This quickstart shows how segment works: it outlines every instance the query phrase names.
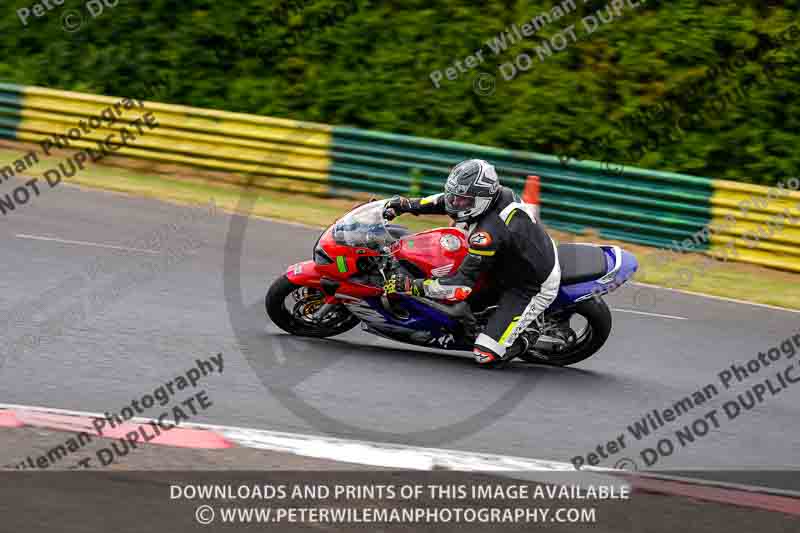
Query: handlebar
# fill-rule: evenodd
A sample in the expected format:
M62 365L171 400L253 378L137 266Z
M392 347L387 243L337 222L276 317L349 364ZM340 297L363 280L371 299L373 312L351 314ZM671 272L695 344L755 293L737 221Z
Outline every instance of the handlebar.
M398 215L393 208L387 208L383 210L382 217L383 215L384 220L389 221L390 221L397 217Z

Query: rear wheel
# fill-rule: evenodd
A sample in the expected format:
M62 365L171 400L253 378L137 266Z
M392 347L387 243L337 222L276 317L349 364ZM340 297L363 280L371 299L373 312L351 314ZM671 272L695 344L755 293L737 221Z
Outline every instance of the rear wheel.
M324 294L318 289L306 287L294 284L284 275L273 282L267 294L265 301L267 315L279 327L285 331L294 335L320 338L333 336L346 332L359 324L360 320L349 312L344 305L339 304L331 306L322 318L315 315L324 305Z
M567 366L575 364L588 358L598 351L605 343L611 331L612 319L610 311L606 303L600 297L580 302L575 308L544 318L544 324L535 345L519 357L527 362L557 366Z

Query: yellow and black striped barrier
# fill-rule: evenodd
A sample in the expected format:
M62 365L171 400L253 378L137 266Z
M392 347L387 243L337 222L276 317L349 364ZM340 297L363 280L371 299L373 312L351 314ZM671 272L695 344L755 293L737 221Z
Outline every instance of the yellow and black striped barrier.
M54 148L69 142L69 148L95 148L113 134L117 134L118 155L167 163L182 164L231 173L226 180L235 183L247 182L256 187L275 188L305 192L326 192L330 165L331 127L327 125L151 102L125 107L123 99L35 87L0 84L0 136L23 141L41 143L49 141ZM130 128L144 112L152 113L158 124L157 128L138 139L135 145L124 145L118 140L122 128ZM78 139L70 138L69 131L79 128L79 122L98 117L100 125L79 131ZM116 106L117 110L110 115L102 115ZM113 123L107 118L113 115Z
M798 178L792 178L780 187L764 187L745 183L722 180L713 180L713 193L711 199L712 226L725 229L711 236L711 252L720 251L732 243L736 250L735 260L787 270L800 272L800 195Z

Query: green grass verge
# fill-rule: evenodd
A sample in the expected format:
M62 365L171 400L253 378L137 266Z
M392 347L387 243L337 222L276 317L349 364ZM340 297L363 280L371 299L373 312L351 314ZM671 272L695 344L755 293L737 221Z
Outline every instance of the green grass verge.
M305 224L324 228L357 203L357 200L321 198L304 194L261 190L255 192L243 191L241 187L194 175L174 174L160 174L153 171L101 165L88 167L67 182L84 186L157 199L183 205L207 204L212 198L218 208L230 212L235 211L243 193L257 198L250 215ZM661 286L773 305L793 309L800 309L800 275L742 263L716 262L711 267L703 266L707 259L703 254L687 254L666 264L657 264L652 259L655 248L619 242L621 246L635 254L642 265L641 272L636 275L636 281ZM449 220L445 217L422 217L404 216L398 221L415 231L446 225ZM579 236L550 229L550 233L559 242L575 241L605 243L614 242L587 234ZM57 165L60 158L42 158L41 163L25 174L40 178L44 171ZM6 166L24 153L16 150L0 150L0 166ZM681 278L678 273L682 267L694 273L689 279Z

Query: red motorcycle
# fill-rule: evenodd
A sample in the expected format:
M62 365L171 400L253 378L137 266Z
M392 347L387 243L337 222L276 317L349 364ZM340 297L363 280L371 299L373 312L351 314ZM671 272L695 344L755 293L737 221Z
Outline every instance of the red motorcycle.
M266 297L266 313L277 326L295 336L328 337L344 333L361 323L365 331L397 341L443 349L471 350L475 339L496 307L486 295L493 293L491 281L483 276L470 294L456 294L454 299L441 301L405 294L385 295L382 287L385 280L398 270L419 279L441 277L457 270L467 253L466 233L458 228L439 228L412 234L403 226L388 223L384 217L387 200L368 202L354 209L325 230L314 245L313 259L290 266L285 274L273 282ZM564 366L584 360L601 348L611 331L611 313L600 296L617 288L632 276L637 267L635 257L617 247L586 244L565 244L558 247L563 281L556 300L526 332L532 340L530 349L518 357L526 362Z

